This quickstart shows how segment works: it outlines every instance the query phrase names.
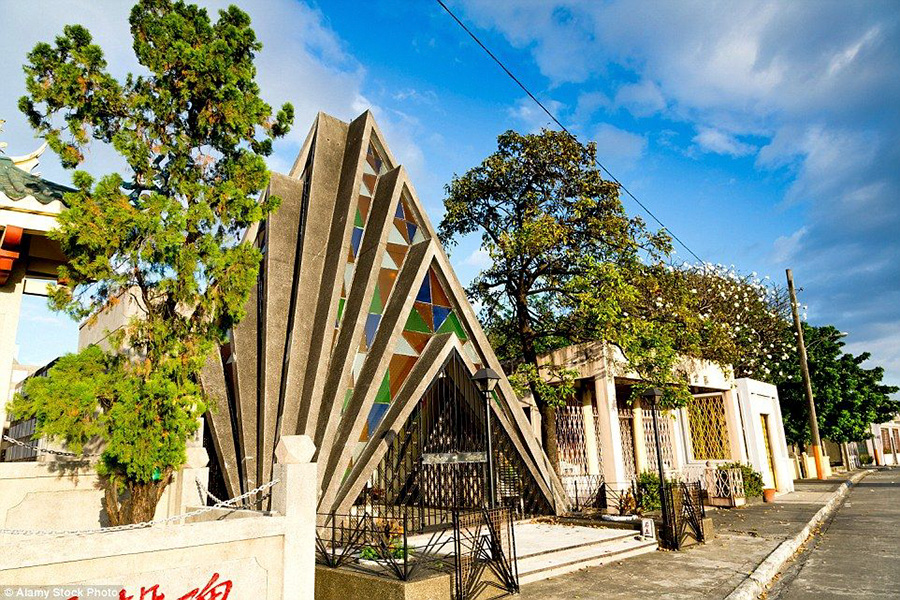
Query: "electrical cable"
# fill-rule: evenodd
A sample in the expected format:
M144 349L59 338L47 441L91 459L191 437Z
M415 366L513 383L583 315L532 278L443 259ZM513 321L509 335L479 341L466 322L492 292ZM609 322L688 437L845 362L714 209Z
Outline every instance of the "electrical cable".
M559 120L527 87L520 79L516 77L496 55L462 22L442 0L435 0L456 22L493 60L548 116L559 128L577 141L578 137L570 131ZM636 203L676 241L698 261L705 264L703 260L683 241L669 228L641 201L629 190L595 157L595 164L624 192Z

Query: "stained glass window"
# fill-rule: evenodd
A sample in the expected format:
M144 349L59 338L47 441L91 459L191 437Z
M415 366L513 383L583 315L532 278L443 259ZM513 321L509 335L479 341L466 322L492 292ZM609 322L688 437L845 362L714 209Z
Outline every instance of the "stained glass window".
M429 340L434 334L454 333L462 343L465 354L480 369L481 359L460 320L458 314L433 266L426 275L416 293L414 304L407 317L403 331L396 345L369 416L360 441L365 441L381 420L389 405L396 396ZM409 231L410 236L415 237L416 232Z

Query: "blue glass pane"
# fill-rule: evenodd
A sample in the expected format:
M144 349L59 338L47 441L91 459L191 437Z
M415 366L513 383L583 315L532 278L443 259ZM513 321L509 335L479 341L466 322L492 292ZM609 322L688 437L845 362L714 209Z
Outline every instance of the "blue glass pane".
M412 223L406 223L407 227L408 237L410 241L411 244L413 240L417 230L417 226Z
M374 314L369 314L366 321L365 328L366 344L367 348L370 347L374 339L382 315Z
M405 220L405 216L403 208L403 204L402 201L398 201L397 210L395 216L396 218Z
M390 404L376 403L372 405L367 421L368 431L370 436L374 433L390 406Z
M432 309L434 322L434 330L437 331L441 326L451 311L452 309L434 305Z
M431 303L430 276L427 273L416 298L416 301L428 303Z
M363 234L363 228L354 227L352 234L352 240L351 240L353 256L357 256L361 242Z

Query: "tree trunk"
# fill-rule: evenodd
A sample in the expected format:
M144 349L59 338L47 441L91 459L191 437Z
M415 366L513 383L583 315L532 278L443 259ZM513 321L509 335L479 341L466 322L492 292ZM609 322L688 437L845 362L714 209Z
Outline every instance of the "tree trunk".
M557 407L549 406L546 402L538 401L538 405L541 416L541 429L542 443L545 452L553 468L557 475L561 475L560 469L559 452L557 433Z
M168 470L159 481L143 482L127 481L125 493L120 493L118 485L114 479L109 476L103 480L105 505L110 526L118 526L152 521L155 515L157 505L165 489L172 480L172 472Z

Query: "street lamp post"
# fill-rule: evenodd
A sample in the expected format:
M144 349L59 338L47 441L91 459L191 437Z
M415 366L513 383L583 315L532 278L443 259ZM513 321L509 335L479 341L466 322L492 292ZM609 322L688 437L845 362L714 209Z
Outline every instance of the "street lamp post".
M655 442L658 472L660 481L659 494L663 523L666 530L666 534L670 541L674 546L673 538L672 525L668 511L668 503L666 502L665 475L659 431L658 422L658 405L659 401L663 395L663 391L659 388L655 387L648 390L643 394L643 398L647 400L650 405Z
M500 377L493 369L487 368L483 368L474 374L473 379L484 397L485 422L487 449L487 490L489 495L488 502L489 509L496 506L495 474L494 469L494 460L492 442L492 434L490 400L491 394L500 378Z

